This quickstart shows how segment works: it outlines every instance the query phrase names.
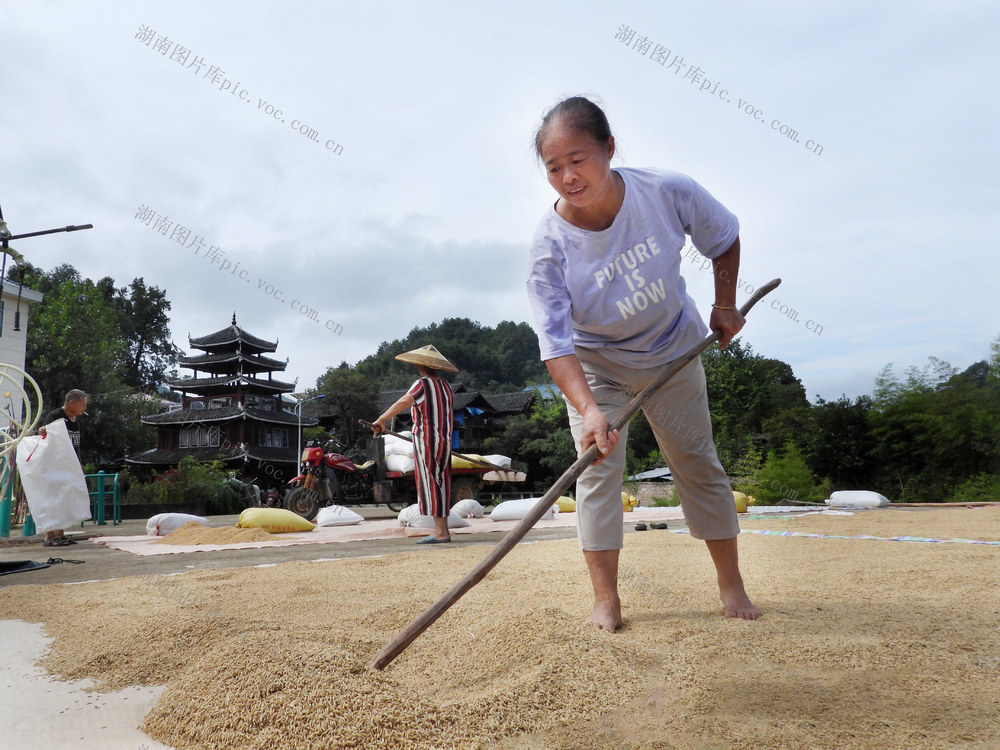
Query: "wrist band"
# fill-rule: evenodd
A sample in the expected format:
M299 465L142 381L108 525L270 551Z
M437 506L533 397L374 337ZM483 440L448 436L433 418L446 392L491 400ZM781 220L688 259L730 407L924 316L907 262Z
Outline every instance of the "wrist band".
M738 308L734 305L722 305L714 303L710 306L713 308L723 310L737 310Z

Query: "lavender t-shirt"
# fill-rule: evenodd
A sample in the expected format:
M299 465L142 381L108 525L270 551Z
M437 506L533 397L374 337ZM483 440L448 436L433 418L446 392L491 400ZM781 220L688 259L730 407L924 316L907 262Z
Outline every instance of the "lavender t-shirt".
M726 251L738 237L739 225L736 217L690 177L666 170L619 168L626 189L623 205L609 229L588 232L569 223L551 207L539 224L532 242L527 290L534 313L542 360L573 354L575 346L599 350L602 355L623 366L642 368L662 365L683 354L709 333L686 289L680 273L681 251L689 234L699 253L712 260Z

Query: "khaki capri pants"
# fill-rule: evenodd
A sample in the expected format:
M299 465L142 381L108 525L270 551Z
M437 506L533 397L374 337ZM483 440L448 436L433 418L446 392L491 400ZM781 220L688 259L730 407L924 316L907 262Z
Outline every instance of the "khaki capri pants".
M699 357L660 387L644 405L643 410L670 469L691 536L704 540L730 539L740 534L730 482L718 459L712 435L704 370ZM581 550L589 551L615 550L623 547L623 509L621 496L628 429L627 425L620 430L620 440L616 450L599 464L588 467L577 481L577 525ZM634 369L612 362L596 351L577 347L576 353L598 406L610 422L625 407L630 399L656 378L662 368ZM570 425L578 453L583 418L567 400Z

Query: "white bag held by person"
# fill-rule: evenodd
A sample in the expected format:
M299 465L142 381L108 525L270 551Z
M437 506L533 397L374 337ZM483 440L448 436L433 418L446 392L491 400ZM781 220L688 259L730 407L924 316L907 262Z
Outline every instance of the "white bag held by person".
M186 524L190 522L196 522L207 527L209 522L207 518L195 515L183 513L161 513L155 515L148 520L146 526L146 534L149 536L165 536L179 529Z
M364 521L364 517L357 513L343 506L337 505L332 505L319 509L315 522L317 526L324 527L328 527L360 524Z
M509 500L500 503L491 511L490 516L491 520L498 521L503 521L520 520L526 517L540 498L528 498L526 499ZM539 520L553 520L555 513L559 512L558 505L554 505L544 513Z
M39 533L68 528L91 518L91 506L89 494L81 465L68 434L64 420L59 419L45 427L46 437L38 435L25 437L17 448L16 462L32 518Z

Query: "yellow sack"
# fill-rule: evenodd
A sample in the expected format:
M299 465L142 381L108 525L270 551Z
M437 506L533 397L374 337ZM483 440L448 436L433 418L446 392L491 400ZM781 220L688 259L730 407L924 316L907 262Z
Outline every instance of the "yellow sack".
M626 512L632 512L634 508L639 504L637 497L623 490L621 494L623 505L623 510Z
M452 454L451 459L451 467L455 469L485 468L464 459L458 457ZM465 454L471 457L483 461L487 460L480 455L476 454Z
M254 507L246 509L241 513L237 524L237 528L260 528L270 533L308 532L314 529L316 525L293 512L285 509L275 508Z
M740 513L747 513L748 499L749 499L747 495L738 491L733 491L734 500L737 512Z
M576 512L576 503L575 499L566 496L562 496L557 499L556 504L558 507L560 513Z

